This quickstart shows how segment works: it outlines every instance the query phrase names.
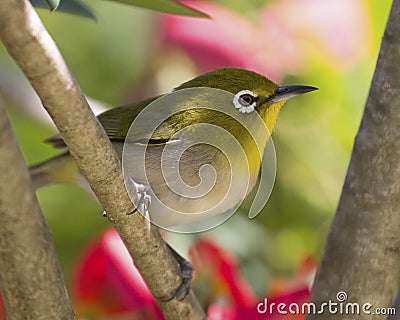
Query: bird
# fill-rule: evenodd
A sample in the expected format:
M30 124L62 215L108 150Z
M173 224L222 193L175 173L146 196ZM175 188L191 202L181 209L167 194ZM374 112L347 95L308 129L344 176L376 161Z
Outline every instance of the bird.
M149 98L139 102L125 105L110 109L97 116L111 141L122 163L126 186L133 202L150 221L158 226L172 231L195 232L201 231L226 218L214 219L236 208L253 189L257 182L262 164L263 153L273 131L281 108L288 99L318 89L313 86L298 85L280 86L263 75L249 70L236 68L222 68L210 71L183 83L175 88L169 93ZM65 149L63 153L30 167L31 178L36 189L55 183L73 183L90 190L88 184L70 155L66 145L59 134L45 140L55 147ZM180 265L185 265L178 255L174 254ZM178 296L184 289L180 288L174 296Z
M236 68L222 68L205 73L176 87L172 93L154 97L135 103L113 108L98 115L99 120L113 144L120 158L125 166L124 170L131 175L134 191L151 189L151 199L154 212L164 212L158 216L154 216L154 223L167 229L175 226L196 225L200 220L228 210L250 193L256 184L261 165L264 148L274 128L279 113L286 100L304 93L317 90L317 87L300 85L280 86L264 76L252 71ZM36 189L55 183L68 183L77 184L88 190L88 184L67 151L61 154L30 167L31 176ZM221 199L228 193L228 188L235 189L232 182L236 178L240 183L247 180L247 185L238 191L232 190L229 199L221 203ZM61 136L57 135L45 140L58 148L66 148ZM161 124L152 123L155 114L167 115ZM182 195L186 190L179 190L179 182L181 188L189 189L194 195ZM156 104L156 108L143 116L145 109ZM211 165L214 171L206 170L205 165ZM147 168L138 169L145 160ZM229 137L220 134L221 130L229 133ZM240 150L247 161L240 160ZM199 143L205 139L212 143ZM156 197L159 201L155 203L152 199ZM220 147L227 149L221 153ZM200 124L207 124L201 128ZM171 185L178 186L174 189Z

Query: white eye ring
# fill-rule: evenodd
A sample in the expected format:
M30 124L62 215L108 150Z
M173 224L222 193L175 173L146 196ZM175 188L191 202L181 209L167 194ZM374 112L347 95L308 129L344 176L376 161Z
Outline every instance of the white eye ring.
M256 101L257 96L254 92L247 90L241 90L234 96L233 101L234 106L242 113L250 113L254 111L257 104ZM249 99L250 97L250 101L246 101Z

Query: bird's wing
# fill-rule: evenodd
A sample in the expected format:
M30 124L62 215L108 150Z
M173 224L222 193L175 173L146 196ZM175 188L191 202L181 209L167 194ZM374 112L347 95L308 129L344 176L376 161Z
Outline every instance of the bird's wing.
M158 96L151 98L147 99L135 104L131 104L125 105L108 110L104 112L97 116L98 119L104 128L107 134L111 140L124 141L127 134L129 130L131 124L140 112L149 104L160 97ZM45 142L50 144L54 147L59 149L63 149L67 148L67 147L61 135L57 134L46 139ZM157 143L157 140L152 142Z
M151 145L163 145L170 141L175 142L180 139L175 135L181 130L186 127L194 124L204 122L204 111L202 114L201 109L197 108L198 103L193 103L193 98L177 102L186 106L180 111L174 112L176 105L174 105L175 100L168 101L160 100L161 104L168 103L162 106L161 110L158 106L149 109L141 119L135 123L133 130L130 130L131 125L140 113L150 104L162 96L157 96L142 101L138 103L121 106L106 111L97 117L112 142L125 142L126 138L129 132L129 141L133 143L143 143ZM44 140L57 148L67 148L61 136L59 134ZM217 111L214 116L208 116L208 122L211 121L219 122L215 118L221 117ZM159 119L166 119L158 124ZM225 123L227 119L219 121ZM208 115L213 112L209 110Z
M124 141L127 134L132 123L140 112L148 105L159 97L154 97L142 101L138 103L125 105L108 110L102 114L98 115L98 119L104 128L107 134L111 140L115 140Z

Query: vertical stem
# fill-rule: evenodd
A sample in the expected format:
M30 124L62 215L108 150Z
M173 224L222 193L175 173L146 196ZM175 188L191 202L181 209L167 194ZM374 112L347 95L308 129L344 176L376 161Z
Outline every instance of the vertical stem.
M355 141L351 160L337 210L329 234L321 267L317 275L313 290L312 301L319 304L330 299L335 302L337 293L341 291L347 292L347 303L372 304L371 313L377 308L389 307L397 287L398 276L400 268L400 93L400 0L394 0L382 42L376 69L373 78L361 125ZM359 319L360 315L329 314L325 311L323 319ZM367 319L386 319L385 315L373 314ZM319 319L317 315L309 315L307 319Z
M74 319L74 315L71 307L50 233L35 196L28 171L4 109L0 103L0 170L1 174L0 185L0 287L6 311L7 320L20 319Z

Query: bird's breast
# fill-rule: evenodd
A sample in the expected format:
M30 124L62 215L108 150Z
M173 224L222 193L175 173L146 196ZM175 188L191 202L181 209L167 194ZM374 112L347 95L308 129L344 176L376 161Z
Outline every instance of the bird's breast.
M246 153L240 148L231 150L232 146L227 146L227 153L214 146L209 144L178 140L170 143L150 146L134 143L129 146L126 144L123 153L123 169L126 182L130 179L150 187L149 192L152 199L149 211L150 216L155 224L163 226L186 225L232 209L240 203L256 184L257 174L250 171L246 158ZM122 156L122 146L118 145L116 149Z

